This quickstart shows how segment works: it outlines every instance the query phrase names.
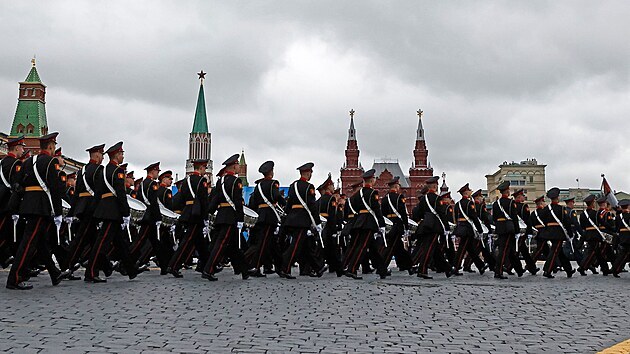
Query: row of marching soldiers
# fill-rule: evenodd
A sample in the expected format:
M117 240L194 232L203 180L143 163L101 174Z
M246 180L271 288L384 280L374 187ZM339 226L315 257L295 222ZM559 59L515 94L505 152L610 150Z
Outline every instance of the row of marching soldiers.
M286 199L280 193L278 180L274 180L274 163L268 160L258 168L264 177L257 182L247 208L244 204L241 180L236 176L239 154L233 155L224 162L216 186L212 188L205 177L208 160L193 160L194 172L177 183L179 193L171 194L172 172L160 170L159 163L148 165L146 177L134 184L133 176L125 170L123 142L110 146L100 145L89 148L90 162L75 175L67 175L61 170L63 160L56 144L57 132L40 138L40 154L28 157L24 152L23 136L8 141L8 155L0 163L0 261L3 268L12 264L7 283L7 289L32 289L26 281L46 268L55 286L65 279L78 280L74 273L83 265L85 282L99 283L116 271L132 279L145 270L150 258L160 267L162 275L183 276L181 270L197 258L196 270L206 279L214 281L226 262L231 262L234 272L244 279L275 273L284 278L293 279L292 268L296 261L300 266L300 274L321 277L326 270L359 279L358 268L364 274L372 272L371 265L382 279L391 274L387 267L394 256L399 269L426 279L431 268L448 276L461 275L460 269L472 271L471 263L483 274L489 267L500 280L513 269L520 277L526 270L533 274L538 272L535 261L542 256L546 257L544 275L551 278L561 265L570 277L574 272L562 246L569 244L580 262L579 272L583 275L599 266L605 275L611 273L616 276L624 269L630 251L629 201L621 201L617 214L607 208L606 199L585 198L588 208L578 219L568 200L566 207L559 205L559 189L553 188L546 194L552 203L546 206L544 196L536 199L536 209L531 213L526 206L522 189L510 196L509 182L497 187L503 196L493 204L491 215L486 209L481 190L473 193L467 185L460 188L461 200L454 204L449 193L437 194L438 177L429 178L416 206L409 218L398 177L388 182L391 191L381 199L373 187L375 170L364 172L363 183L354 184L352 196L339 195L330 177L316 189L310 181L314 164L308 163L298 167L300 178L291 184ZM163 223L165 210L178 215L175 222ZM531 255L528 248L536 241L536 251ZM496 239L487 235L495 227ZM455 247L453 234L459 238L459 245ZM137 210L144 210L142 216L134 217ZM110 161L103 167L104 154ZM247 241L243 238L244 230L249 236ZM417 225L413 233L409 225Z

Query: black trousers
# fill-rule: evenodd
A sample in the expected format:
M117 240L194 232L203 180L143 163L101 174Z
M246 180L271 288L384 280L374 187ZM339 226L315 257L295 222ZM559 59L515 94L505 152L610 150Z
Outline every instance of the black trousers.
M489 249L489 247L485 245L482 241L478 239L474 239L472 242L474 246L475 251L474 251L477 255L481 252L484 262L488 264L489 269L493 271L496 264L496 260L493 254ZM466 270L470 269L473 262L472 256L468 252L464 261L463 268ZM487 239L486 237L487 235L482 236Z
M612 270L613 274L618 274L624 269L626 264L630 258L630 244L620 244L616 258L613 264Z
M387 272L387 268L384 264L383 260L379 252L378 245L374 237L375 231L371 230L358 229L356 230L352 230L353 238L356 238L356 243L349 253L349 258L347 261L349 272L356 273L362 259L366 256L366 252L369 252L369 256L372 261L372 266L376 269L378 274L384 274Z
M199 223L191 223L184 226L181 228L187 230L180 241L177 249L171 258L168 267L173 271L178 271L182 268L183 264L191 258L194 251L196 250L198 254L198 266L202 269L203 264L209 257L209 245L207 239L204 237L203 232L204 225L202 221Z
M382 246L381 253L385 267L386 267L390 264L393 257L395 257L397 266L401 270L409 270L412 266L411 254L405 248L402 239L405 231L403 223L395 222L390 232L386 234L387 243L388 243L387 247Z
M450 272L451 266L445 256L445 254L442 250L441 244L437 241L440 239L440 235L433 233L431 234L421 234L418 241L419 243L412 255L412 263L419 265L418 272L420 274L428 274L428 268L432 260L437 269ZM445 243L443 239L441 243Z
M335 225L331 225L330 228L327 224L327 226L322 232L322 236L324 243L324 247L323 252L325 259L330 271L342 271L342 245L341 236L336 234Z
M584 256L582 263L580 264L580 268L584 270L590 269L594 265L594 261L597 261L603 273L607 274L609 270L608 264L605 257L605 253L606 245L603 241L596 239L589 239L591 240L585 241L588 246L588 250Z
M301 267L305 267L317 270L321 269L323 262L318 256L317 244L315 240L318 236L313 234L309 236L307 234L309 230L308 228L287 228L286 233L290 238L290 241L287 246L282 255L282 266L281 270L290 275L292 264L297 260L300 264Z
M49 229L49 233L47 237L49 244L50 249L62 271L69 270L66 266L68 262L69 254L67 224L64 222L62 222L59 232L59 239L57 238L57 234L56 225L53 224ZM45 264L46 260L44 255L44 258L37 257L37 262L40 264Z
M516 243L515 236L514 234L502 234L498 236L496 244L498 250L497 263L495 266L495 275L503 275L503 268L507 261L509 261L511 265L516 271L518 273L523 273L523 268L520 260L516 254L514 247Z
M62 273L56 266L52 258L50 248L47 237L49 235L50 229L55 227L53 222L52 217L34 216L26 216L26 225L23 237L17 249L15 259L10 271L7 281L7 285L16 285L25 279L24 273L27 266L29 266L36 252L44 262L52 281Z
M272 264L276 265L277 270L281 265L281 253L279 249L279 244L275 232L277 225L275 224L257 224L251 229L250 233L249 246L244 255L246 264L251 268L260 269L262 266Z
M464 255L468 254L472 261L475 265L478 270L482 270L485 265L484 261L479 257L479 252L474 235L469 233L465 235L460 236L459 247L456 254L456 258L454 266L457 271L462 267L462 263L464 259Z
M12 218L10 214L5 214L0 217L0 265L5 263L9 257L13 256L15 252L15 249L18 244L17 239L15 242L13 235L14 226ZM16 234L17 237L17 231Z
M138 272L135 266L135 260L130 256L129 249L128 235L122 230L120 221L104 220L95 242L91 250L88 263L85 272L85 279L92 279L98 276L100 272L105 266L104 264L108 262L107 253L113 245L120 256L122 266L126 271L128 275L134 275Z
M172 238L169 233L164 231L161 225L160 230L160 236L158 240L158 229L155 223L151 222L141 224L138 240L132 245L131 255L138 265L146 264L154 253L157 258L157 262L162 270L165 271L173 254L172 247Z
M562 248L564 240L551 240L552 245L551 246L544 267L544 273L551 274L555 266L556 259L560 262L565 272L570 272L572 269L572 267L569 260L564 253Z
M81 263L83 254L89 254L89 251L96 240L98 229L95 221L91 216L85 215L79 218L78 230L73 236L73 238L69 245L68 256L65 268L73 268L77 263Z
M228 256L235 272L246 272L248 269L244 261L244 256L242 251L239 246L239 240L241 236L236 225L228 224L217 225L217 233L212 242L212 248L202 271L207 274L214 274L216 271L216 266L223 260L224 256Z

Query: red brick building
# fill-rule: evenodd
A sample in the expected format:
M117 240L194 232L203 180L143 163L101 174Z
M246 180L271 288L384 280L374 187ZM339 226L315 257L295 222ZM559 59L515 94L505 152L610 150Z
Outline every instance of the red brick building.
M372 167L376 170L377 179L374 187L383 195L388 192L387 182L396 176L400 176L401 192L407 196L407 205L410 211L417 202L418 191L422 188L427 178L433 176L433 170L428 160L428 152L426 145L424 130L422 124L422 118L423 112L419 110L417 113L419 118L415 144L413 152L414 160L409 170L409 175L405 175L398 161L399 160L383 160L375 161ZM341 184L342 192L348 194L351 192L350 186L361 179L364 169L359 160L360 150L359 152L355 126L353 118L355 112L351 109L350 114L351 120L348 135L347 147L345 151L346 160L343 166L340 170L341 174Z

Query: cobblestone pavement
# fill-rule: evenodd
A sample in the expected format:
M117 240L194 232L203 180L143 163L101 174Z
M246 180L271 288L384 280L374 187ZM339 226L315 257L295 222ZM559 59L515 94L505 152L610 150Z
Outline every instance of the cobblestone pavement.
M621 279L592 275L568 279L563 274L552 280L536 276L513 277L506 281L494 280L491 274L471 274L449 279L437 274L434 280L423 280L395 271L393 277L383 280L368 274L362 282L327 274L321 279L302 277L291 281L272 276L266 279L241 280L226 269L214 283L202 280L197 273L186 271L183 280L161 275L154 270L131 281L116 274L105 284L86 284L82 281L64 282L59 287L52 287L48 277L41 275L33 281L34 290L21 292L2 289L0 350L24 353L35 352L216 352L357 352L540 353L593 353L630 338L629 273L624 273ZM8 272L0 272L0 281L5 282Z

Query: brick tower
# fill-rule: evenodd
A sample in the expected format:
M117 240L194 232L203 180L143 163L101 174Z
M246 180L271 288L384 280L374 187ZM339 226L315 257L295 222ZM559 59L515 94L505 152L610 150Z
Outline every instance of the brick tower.
M350 186L355 183L362 180L363 168L359 162L359 151L356 136L356 132L353 118L355 113L354 109L349 111L351 120L350 123L350 127L348 133L347 147L345 151L345 162L343 166L340 170L341 176L341 185L342 193L350 194L351 190Z
M212 182L213 169L212 171L213 166L211 158L211 133L209 133L207 119L203 83L206 74L202 71L198 74L200 81L200 85L194 120L193 127L189 137L189 157L186 163L186 172L190 174L193 170L192 160L197 159L208 159L209 161L207 171Z
M247 165L244 154L244 150L242 150L242 152L240 156L238 168L237 173L238 176L241 180L243 186L245 187L249 186L248 180L247 177Z
M31 61L32 65L31 69L25 81L19 83L19 93L18 102L10 134L11 137L22 135L26 136L25 143L27 149L31 149L35 152L39 150L39 143L37 139L42 136L48 134L48 129L45 102L46 86L42 83L37 71L34 57Z
M422 122L423 111L418 109L417 114L419 118L415 146L414 151L413 149L414 160L409 171L410 193L407 195L409 202L408 204L415 205L418 191L424 184L427 178L433 176L433 169L428 161L428 151L426 147L425 137Z

